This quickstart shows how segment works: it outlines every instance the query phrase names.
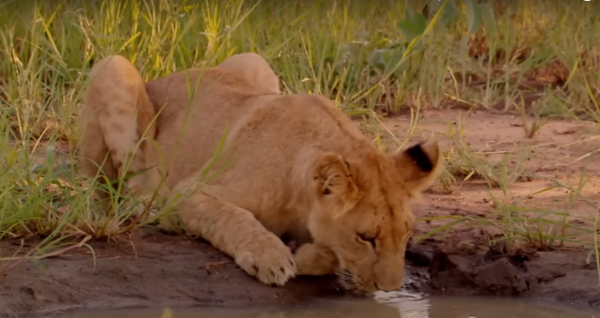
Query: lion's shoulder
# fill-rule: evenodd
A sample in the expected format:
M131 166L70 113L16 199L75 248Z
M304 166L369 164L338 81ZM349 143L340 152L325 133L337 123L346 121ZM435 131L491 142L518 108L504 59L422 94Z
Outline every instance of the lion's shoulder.
M279 79L267 61L261 56L254 53L243 53L234 55L225 60L216 67L218 69L236 74L244 78L255 87L255 89L261 93L280 94L279 83Z
M168 91L193 88L201 88L212 89L216 91L237 92L249 95L263 95L280 94L279 84L279 80L275 73L266 60L258 54L252 53L243 53L231 56L216 66L207 68L192 68L174 73L148 82L149 89L152 91L150 95L160 95ZM174 95L180 95L179 91L174 91Z

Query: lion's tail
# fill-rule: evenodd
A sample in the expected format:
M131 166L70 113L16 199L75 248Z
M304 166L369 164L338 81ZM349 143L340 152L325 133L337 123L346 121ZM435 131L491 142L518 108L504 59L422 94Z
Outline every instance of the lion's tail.
M150 146L144 139L153 139L156 133L155 113L145 87L145 82L134 65L124 57L114 54L103 59L93 66L90 73L90 80L84 98L84 103L79 122L79 144L81 168L84 175L95 177L99 171L110 180L145 168L146 156L145 149ZM132 178L127 184L134 188L144 181L140 178Z

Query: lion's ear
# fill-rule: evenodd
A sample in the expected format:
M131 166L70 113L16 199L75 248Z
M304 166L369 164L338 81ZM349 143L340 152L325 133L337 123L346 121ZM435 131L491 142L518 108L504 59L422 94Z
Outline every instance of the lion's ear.
M339 154L329 153L321 156L314 166L313 176L316 194L319 199L327 201L335 205L331 210L334 213L333 217L336 218L344 214L352 208L357 203L360 198L361 193L356 184L352 175L351 170L349 165Z
M404 180L411 192L415 195L432 185L433 183L442 172L444 167L440 149L436 139L431 139L415 145L399 153L393 155L394 163L399 173Z

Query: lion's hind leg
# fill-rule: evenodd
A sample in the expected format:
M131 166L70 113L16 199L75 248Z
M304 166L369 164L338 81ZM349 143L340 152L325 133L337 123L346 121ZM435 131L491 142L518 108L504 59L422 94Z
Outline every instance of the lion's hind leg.
M125 57L115 55L104 58L93 66L90 75L90 80L84 98L84 102L79 124L80 148L80 160L83 174L94 178L99 172L99 166L103 165L101 173L111 181L129 174L134 174L146 168L146 149L151 146L147 139L155 138L156 128L153 120L155 113L145 87L145 83L136 68ZM135 193L145 184L143 172L128 179L127 184L131 191Z

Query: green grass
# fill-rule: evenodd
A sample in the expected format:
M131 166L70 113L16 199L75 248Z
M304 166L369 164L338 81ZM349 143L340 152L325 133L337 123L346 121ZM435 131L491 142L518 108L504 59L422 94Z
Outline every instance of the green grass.
M93 208L92 192L95 186L78 176L74 150L54 151L77 144L75 122L91 65L105 56L118 53L133 61L145 79L149 80L191 67L213 66L234 53L253 51L265 56L280 78L284 93L316 93L331 98L350 115L368 119L366 130L383 149L382 138L390 133L377 127L382 114L409 113L416 128L421 110L454 107L512 112L523 118L534 118L533 124L524 124L524 134L531 139L549 118L572 118L600 123L598 96L600 90L599 55L595 42L600 30L597 2L558 3L554 1L494 1L487 4L472 2L431 2L426 11L424 1L336 1L291 1L278 3L266 1L72 1L7 1L0 5L0 160L4 170L0 182L0 239L37 236L43 239L29 257L38 258L71 246L75 238L81 247L90 239L115 237L153 221L148 219L130 223L130 204L119 205L110 213L100 213ZM459 126L448 132L454 144L446 153L449 170L440 181L449 189L462 179L483 178L490 188L502 188L506 193L522 173L522 167L510 168L508 162L492 162L468 148ZM547 228L532 229L529 225L545 223L546 218L525 217L518 205L497 203L500 221L493 223L505 232L507 238L524 241L531 245L550 244ZM412 128L406 135L392 138L392 147L403 147L414 133ZM0 252L5 270L23 260ZM432 235L466 220L476 222L482 220L463 218L427 234ZM528 211L534 213L562 215L569 211ZM436 10L445 5L443 13L436 15ZM528 101L539 97L534 105ZM553 226L570 226L564 222ZM582 189L573 189L574 196Z

